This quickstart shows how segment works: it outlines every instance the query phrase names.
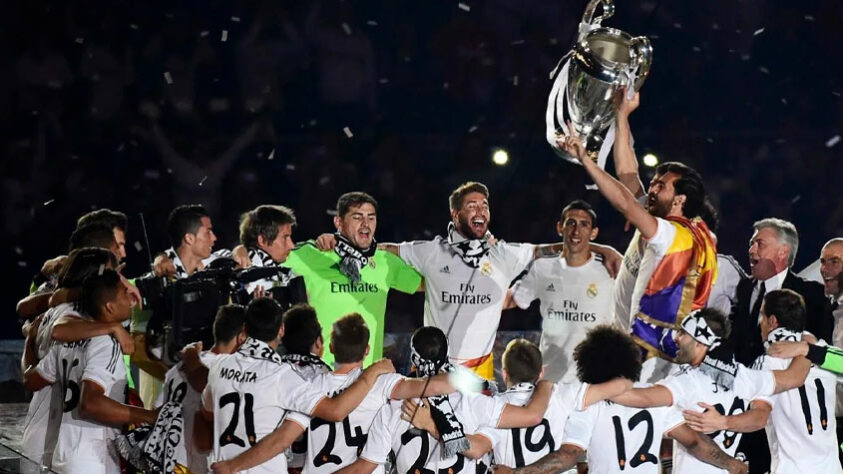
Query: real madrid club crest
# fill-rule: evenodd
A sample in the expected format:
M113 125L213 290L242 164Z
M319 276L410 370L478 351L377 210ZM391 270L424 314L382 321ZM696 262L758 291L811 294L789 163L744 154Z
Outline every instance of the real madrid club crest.
M376 267L376 264L374 258L372 257L373 258L369 258L368 265L370 267L373 269L377 268Z
M492 267L490 261L487 260L482 263L481 268L480 270L482 275L486 276L490 276L492 273Z
M598 291L597 284L592 282L593 283L590 283L586 291L587 296L593 299L597 297L598 295Z

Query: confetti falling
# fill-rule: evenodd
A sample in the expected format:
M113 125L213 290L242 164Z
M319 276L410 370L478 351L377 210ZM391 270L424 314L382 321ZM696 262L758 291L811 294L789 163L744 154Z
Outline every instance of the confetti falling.
M815 20L814 16L810 15L805 15L804 18L807 21L811 22L815 21Z
M79 44L83 44L84 42L84 38L78 37L75 40L76 43Z
M379 24L376 21L372 20L368 20L367 23L367 25L372 26L376 26Z
M473 125L473 126L469 128L468 133L472 133L478 130L479 127L477 125Z
M47 206L53 203L55 199L51 199L43 203L44 206Z
M345 127L344 126L343 131L347 137L348 138L352 138L353 136L353 134L350 128L349 127Z
M511 42L511 45L515 46L516 45L520 45L525 44L525 40L518 40Z
M130 28L134 30L138 30L139 28L137 24L130 24Z
M267 159L269 160L273 160L275 156L275 149L273 148L270 153Z
M240 17L236 16L231 16L231 21L234 22L240 22Z
M226 30L222 30L221 35L221 42L226 42L228 38L228 31Z
M201 181L197 184L200 186L203 186L204 182L207 180L207 176L206 176L204 177L203 177Z
M296 167L294 164L290 163L286 165L286 169L290 171L295 171Z
M764 32L765 30L765 28L760 28L756 30L755 30L753 34L753 36L757 36Z
M14 247L14 250L17 255L21 255L23 254L23 250L18 246Z
M519 76L517 75L516 74L513 78L513 86L518 86L519 80Z
M134 244L134 248L135 248L137 252L141 252L143 249L143 247L139 241L135 241Z
M763 66L760 66L759 69L759 71L765 74L769 74L769 69Z
M379 81L380 84L387 84L389 81L389 79L387 78L380 78Z
M168 85L173 84L173 80L171 75L169 71L165 72L163 74L165 80Z
M833 147L839 143L841 139L840 135L835 135L825 142L825 147L829 148Z
M98 275L102 275L105 269L105 265L103 264L101 264L98 269Z
M470 6L461 2L458 5L458 7L462 10L467 11L465 12L470 12Z
M205 30L200 32L200 37L207 37L209 35L209 31Z
M343 23L342 26L342 28L345 33L350 36L352 33L352 31L350 27L347 23Z

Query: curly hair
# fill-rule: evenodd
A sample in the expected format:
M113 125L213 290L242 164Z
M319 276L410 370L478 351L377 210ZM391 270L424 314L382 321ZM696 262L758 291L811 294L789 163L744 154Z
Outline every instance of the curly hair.
M574 351L574 360L576 361L578 378L584 383L597 384L605 382L617 377L624 377L634 382L638 380L642 368L641 350L629 335L609 325L599 325L588 332L585 339L577 345Z

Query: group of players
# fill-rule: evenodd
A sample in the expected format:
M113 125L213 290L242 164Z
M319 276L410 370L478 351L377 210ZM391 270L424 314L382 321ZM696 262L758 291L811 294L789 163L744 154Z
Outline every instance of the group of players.
M606 199L637 229L624 255L597 243L597 214L584 200L565 206L556 228L563 242L539 245L505 243L490 234L489 190L473 181L456 188L449 198L450 218L444 238L388 245L376 242L377 201L361 191L339 197L333 232L296 246L291 238L296 219L288 207L263 205L242 215L238 248L215 252L212 220L200 205L180 206L171 213L167 228L172 247L155 258L153 273L175 280L199 273L215 258L232 258L241 266L282 266L277 276L249 284L250 304L221 306L213 325L214 347L189 346L161 381L142 371L139 389L146 405L126 399L126 385L133 385L124 355L134 353L139 338L124 327L131 317L134 332L142 332L142 295L120 272L119 259L125 258L126 217L105 209L82 216L71 238L69 254L47 262L38 278L39 288L17 305L25 320L24 382L34 393L25 425L24 449L27 456L58 472L118 472L126 462L148 472L366 472L449 473L517 470L523 472L661 472L665 464L662 438L674 439L672 470L679 473L724 472L839 473L835 411L836 378L781 342L815 341L802 331L808 329L822 341L832 339L832 325L805 308L811 295L783 284L796 251L787 222L772 218L758 223L749 252L753 278L745 289L716 254L711 213L700 174L680 163L661 164L646 193L638 177L637 164L628 136L628 116L638 105L638 96L620 103L614 154L618 180L593 164L576 136L563 137L558 145L579 159ZM424 326L414 331L408 348L413 372L403 377L382 357L386 300L389 289L425 293ZM493 379L493 350L502 309L528 307L538 299L543 320L540 344L517 338L508 344L501 360L506 390L499 393L476 381ZM838 297L843 243L834 240L822 266L828 295ZM273 288L304 285L307 302L290 306L271 298ZM766 427L767 438L754 445L741 439ZM744 305L749 317L723 312ZM782 359L761 354L773 342L772 350Z

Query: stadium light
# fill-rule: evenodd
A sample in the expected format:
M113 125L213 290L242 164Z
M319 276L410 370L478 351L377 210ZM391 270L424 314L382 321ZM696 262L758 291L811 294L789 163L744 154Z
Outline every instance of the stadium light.
M505 166L509 161L509 156L506 150L501 149L497 149L493 152L492 159L493 163L499 166Z
M655 155L651 153L647 153L649 154L645 154L643 158L643 162L646 166L651 167L655 167L658 165L659 161L656 155Z

